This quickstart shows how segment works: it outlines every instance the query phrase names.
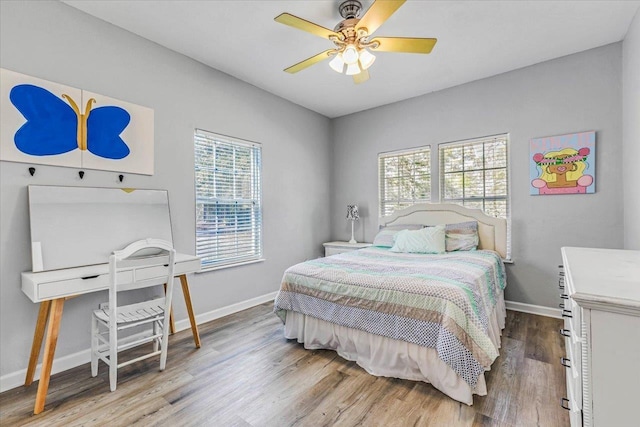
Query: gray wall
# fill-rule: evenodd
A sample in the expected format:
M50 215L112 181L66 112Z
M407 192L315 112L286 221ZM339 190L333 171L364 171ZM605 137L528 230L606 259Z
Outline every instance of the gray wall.
M624 248L640 250L640 168L638 164L640 157L640 9L633 20L623 43L623 60L622 64L623 82L623 137L624 197Z
M358 225L357 240L371 242L377 230L378 194L377 153L431 144L432 151L432 177L438 175L436 144L506 132L510 133L510 173L513 265L508 266L508 285L505 298L514 301L557 308L557 265L561 260L561 246L622 247L623 237L621 149L622 143L621 44L617 43L385 106L333 120L332 239L348 239L350 227L344 219L347 203L358 203L365 218ZM596 130L597 166L596 193L588 195L529 196L529 138ZM433 188L432 201L437 201L437 188Z
M328 119L120 29L58 2L3 2L0 7L0 65L5 68L150 107L155 110L155 176L126 175L123 186L168 189L175 245L179 252L195 253L194 216L193 132L195 127L263 143L264 254L266 262L196 275L189 279L196 314L276 291L284 270L293 263L321 255L321 243L330 237L330 225L325 212L329 203L329 179L331 155L330 124ZM0 376L26 368L38 308L20 291L20 273L31 269L26 185L31 184L113 187L120 186L116 174L89 170L81 182L75 169L39 166L34 177L29 176L27 164L0 162L1 243L0 310ZM88 349L90 310L108 297L104 294L78 297L66 303L56 357ZM182 297L177 290L175 309L177 320L187 318Z

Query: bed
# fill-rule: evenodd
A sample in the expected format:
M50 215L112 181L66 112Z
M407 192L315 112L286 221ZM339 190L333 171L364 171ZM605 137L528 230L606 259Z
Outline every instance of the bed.
M387 248L373 247L308 261L289 268L284 274L280 290L274 304L274 310L283 320L285 337L303 343L306 349L331 349L347 360L354 361L371 374L427 382L453 399L471 405L474 394L487 395L485 374L499 353L501 331L504 327L505 309L503 292L506 282L503 260L506 256L506 221L488 216L478 210L444 204L418 204L379 220L380 229L397 229L477 222L478 250L449 252L441 254L396 253Z

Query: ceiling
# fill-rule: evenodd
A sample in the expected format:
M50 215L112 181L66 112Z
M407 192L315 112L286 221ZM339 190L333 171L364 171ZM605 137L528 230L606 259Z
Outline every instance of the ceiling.
M622 40L640 5L640 1L439 1L409 0L374 34L379 36L434 37L439 40L430 55L378 52L376 62L369 68L371 80L355 86L351 77L335 73L325 61L295 74L284 73L283 69L333 46L330 41L275 22L273 18L285 11L331 29L342 19L337 11L341 0L286 1L264 0L173 1L65 0L67 4L265 90L330 118L337 117L417 96ZM366 10L372 0L361 0Z

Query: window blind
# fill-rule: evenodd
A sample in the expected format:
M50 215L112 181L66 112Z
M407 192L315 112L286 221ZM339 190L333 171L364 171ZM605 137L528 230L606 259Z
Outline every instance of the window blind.
M481 209L488 215L508 219L509 210L508 179L507 135L499 135L490 137L439 145L440 165L440 198L441 202L461 204L466 207Z
M379 202L380 216L388 216L397 210L402 209L417 203L430 201L431 186L430 173L430 147L426 147L415 150L380 154L378 158L379 174Z
M196 237L196 254L202 257L203 270L248 262L262 258L262 218L261 195L261 145L196 129L194 138L195 144Z

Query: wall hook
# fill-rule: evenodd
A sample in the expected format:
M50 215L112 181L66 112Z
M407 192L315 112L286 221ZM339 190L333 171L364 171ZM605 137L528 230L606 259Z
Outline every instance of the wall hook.
M118 176L119 182L123 182L124 177L125 176L121 174L119 175Z
M85 172L81 170L81 171L78 172L80 179L83 179Z
M28 169L31 176L34 176L36 170L35 167L29 167Z

